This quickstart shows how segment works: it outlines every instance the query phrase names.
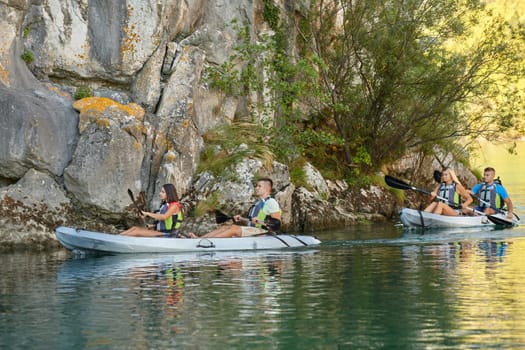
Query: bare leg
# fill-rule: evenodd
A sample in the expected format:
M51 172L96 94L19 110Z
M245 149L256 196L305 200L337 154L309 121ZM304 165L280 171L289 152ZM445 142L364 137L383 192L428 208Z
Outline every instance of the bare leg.
M145 237L156 237L164 235L162 234L164 233L154 230L152 230L145 228L135 226L119 234L122 235L126 236Z
M196 235L192 232L189 233L190 238L205 238L216 237L216 235L220 235L225 231L229 230L231 225L223 225L208 233L200 237Z
M437 202L433 202L428 206L426 207L424 211L426 212L430 212L433 213L436 208L436 207L438 203Z
M485 208L484 213L487 215L492 215L496 214L496 211L493 209L489 207L490 208Z
M228 226L222 226L202 236L202 238L223 238L236 237L240 237L242 233L241 228L240 226L236 225L230 225Z
M434 211L435 214L450 216L457 216L458 214L455 210L446 204L442 202L439 202Z

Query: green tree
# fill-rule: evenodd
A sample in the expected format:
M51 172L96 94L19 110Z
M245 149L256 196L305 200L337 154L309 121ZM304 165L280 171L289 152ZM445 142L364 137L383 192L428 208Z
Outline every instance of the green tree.
M507 130L516 129L523 119L524 32L521 19L516 16L503 17L477 0L322 0L308 2L310 7L301 9L302 17L295 12L280 14L280 21L276 20L277 13L270 0L265 0L266 16L270 16L274 34L254 38L246 27L240 30L241 41L229 61L218 67L211 67L208 71L212 86L232 95L243 97L251 96L252 118L248 121L267 125L257 130L264 133L277 158L290 164L302 164L302 158L308 158L327 176L352 178L356 175L367 175L398 159L409 150L433 153L436 145L445 150L461 150L474 137L496 138Z
M475 136L493 137L506 129L513 128L523 105L522 97L516 84L523 75L523 59L519 42L524 38L519 26L513 26L486 10L479 1L435 0L346 0L312 2L305 25L301 26L303 57L307 57L318 73L318 91L304 99L315 112L309 117L314 124L333 125L336 132L344 141L342 152L345 164L350 169L367 172L373 171L403 155L410 148L431 151L435 145L455 146L466 137ZM480 33L478 24L480 18L489 23Z

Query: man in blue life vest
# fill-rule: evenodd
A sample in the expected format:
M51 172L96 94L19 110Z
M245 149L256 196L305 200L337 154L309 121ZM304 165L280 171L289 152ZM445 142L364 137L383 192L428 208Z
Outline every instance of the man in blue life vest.
M235 224L222 226L206 234L201 237L208 238L212 237L217 238L239 237L254 236L268 232L268 229L263 228L266 219L271 218L274 223L277 222L280 224L281 218L281 210L277 201L270 196L273 186L273 181L268 178L259 178L255 190L255 194L260 198L249 211L248 218L244 218L239 215L233 216L234 222L242 225ZM197 238L197 236L190 233L190 237Z
M476 209L483 212L488 215L492 215L496 213L506 205L507 207L507 218L512 221L513 215L513 204L505 188L497 181L495 181L495 169L491 167L488 167L484 169L483 183L476 184L472 189L472 194L478 196L479 201L478 206Z

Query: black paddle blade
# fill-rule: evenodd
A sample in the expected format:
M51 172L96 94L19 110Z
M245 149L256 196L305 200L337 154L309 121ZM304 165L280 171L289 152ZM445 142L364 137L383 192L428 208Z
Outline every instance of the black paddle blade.
M495 214L497 215L487 215L487 218L494 224L499 226L510 227L514 226L514 222L511 220L509 220L501 215Z
M385 175L385 181L387 185L394 188L399 189L405 190L412 189L412 186L400 180L388 175Z
M406 190L413 190L422 193L426 194L430 194L431 193L423 189L417 188L401 180L388 175L385 175L385 182L390 186L397 189Z
M222 211L218 210L214 210L216 222L217 224L221 224L229 220L233 219L233 217L225 214Z
M264 221L264 226L271 232L279 232L281 228L281 221L278 219L270 217L267 217Z
M438 183L441 183L441 175L442 175L441 171L437 170L434 170L433 175L434 180Z
M137 214L140 216L142 212L142 209L138 206L133 193L131 189L127 189L129 190L127 191L130 198L133 203L134 207L136 208L138 212Z
M128 189L127 191L130 198L133 203L135 203L135 200L134 195L131 189Z

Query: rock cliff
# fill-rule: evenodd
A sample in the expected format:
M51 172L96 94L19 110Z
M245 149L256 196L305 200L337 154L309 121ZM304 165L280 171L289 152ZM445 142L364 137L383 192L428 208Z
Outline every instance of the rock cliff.
M185 208L191 213L199 201L215 196L220 206L242 211L247 210L252 198L254 176L269 175L276 181L276 196L282 204L287 229L306 231L355 223L360 218L391 217L398 205L388 191L374 186L364 189L349 188L343 181L327 182L312 166L305 167L311 188L295 187L286 166L275 162L269 167L254 159L247 159L236 166L237 180L229 181L196 171L200 153L204 145L203 134L219 124L231 122L245 107L245 101L229 97L208 88L205 77L205 67L220 64L227 60L238 40L234 21L246 23L254 37L270 30L262 18L263 1L243 0L234 1L122 0L109 1L89 0L0 0L0 209L1 213L0 242L4 247L35 242L44 246L53 242L53 227L63 224L113 231L133 222L127 188L136 193L145 192L150 207L157 207L160 185L173 182L185 202ZM190 216L187 228L201 232L209 229L205 219ZM282 10L294 13L300 8L285 1L277 2Z

